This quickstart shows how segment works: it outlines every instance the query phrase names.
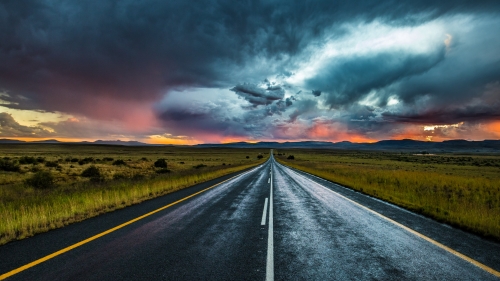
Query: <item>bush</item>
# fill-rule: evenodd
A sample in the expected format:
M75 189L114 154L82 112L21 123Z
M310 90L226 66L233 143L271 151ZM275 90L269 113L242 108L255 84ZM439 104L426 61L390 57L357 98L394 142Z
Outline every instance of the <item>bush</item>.
M142 161L149 161L146 157L142 157L141 160Z
M95 182L100 182L104 181L104 177L102 176L100 171L99 168L96 167L92 165L90 167L83 171L81 175L90 179L90 181Z
M208 166L203 164L199 164L195 166L192 167L196 169L197 169L205 167L206 167Z
M126 162L124 160L118 159L120 160L116 160L111 164L117 166L123 165L126 165Z
M0 159L0 170L11 172L19 172L20 170L20 169L19 165L12 161L8 160Z
M21 158L20 156L19 163L22 164L33 164L37 162L35 158L34 157L26 156L22 156Z
M43 157L37 157L36 160L38 163L44 163L45 162L45 158Z
M89 157L85 158L81 160L80 160L77 162L81 165L83 165L94 162L94 158L92 157Z
M114 158L109 157L105 157L104 156L103 161L114 161Z
M32 177L29 178L24 182L28 185L37 189L47 189L52 188L56 185L55 184L54 178L50 172L46 171L40 171L35 173Z
M79 159L77 158L72 158L70 161L74 163L79 162Z
M246 156L246 159L249 159L249 156Z
M259 159L262 159L263 157L264 156L260 154L256 157Z
M289 155L287 158L287 159L292 160L294 160L295 159L293 155Z
M93 165L84 170L81 174L82 177L95 178L101 178L101 173L99 168Z
M157 159L159 160L155 161L154 166L158 168L167 168L167 163L165 159Z
M46 167L49 167L56 168L61 166L56 162L51 161L47 161L45 164Z

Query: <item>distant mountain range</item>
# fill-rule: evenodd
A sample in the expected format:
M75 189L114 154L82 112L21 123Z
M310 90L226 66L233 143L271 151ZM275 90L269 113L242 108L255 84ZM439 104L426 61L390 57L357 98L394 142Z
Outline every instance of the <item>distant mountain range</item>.
M298 142L286 142L282 143L276 142L260 142L254 143L240 142L224 144L201 144L195 146L199 147L221 147L244 148L272 148L276 149L299 148L334 149L365 150L378 150L432 152L500 152L500 140L469 141L465 140L452 140L440 142L433 142L419 141L407 139L401 140L384 140L373 143L353 143L348 141L344 141L335 143L331 142L308 141Z
M260 142L254 143L240 142L221 144L199 144L192 147L209 148L271 148L276 149L299 148L324 149L372 150L398 151L433 152L500 152L500 140L469 141L465 140L452 140L440 142L433 142L419 141L407 139L401 140L384 140L373 143L353 143L348 141L336 142L309 141L295 142ZM57 140L48 140L28 142L9 139L0 139L0 144L27 144L31 143L44 144L76 144L109 145L136 146L165 146L167 145L149 144L136 141L104 140L99 140L92 142L61 142Z
M136 141L132 141L110 140L98 140L91 142L84 141L80 142L62 142L54 139L38 141L33 141L29 142L17 140L7 139L0 139L0 144L30 144L28 143L37 144L83 144L106 145L111 145L134 146L165 146L163 145L153 144L149 144Z

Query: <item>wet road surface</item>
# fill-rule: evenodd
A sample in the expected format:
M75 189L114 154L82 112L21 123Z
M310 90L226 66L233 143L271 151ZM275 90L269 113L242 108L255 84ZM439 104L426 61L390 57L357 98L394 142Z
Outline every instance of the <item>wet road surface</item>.
M496 271L500 270L500 245L446 226L391 205L281 165L272 158L266 163L232 178L195 196L9 277L8 280L500 280L492 274L378 215L392 219L464 254ZM101 232L213 185L216 181L207 183L121 210L27 239L0 246L0 274L6 273Z

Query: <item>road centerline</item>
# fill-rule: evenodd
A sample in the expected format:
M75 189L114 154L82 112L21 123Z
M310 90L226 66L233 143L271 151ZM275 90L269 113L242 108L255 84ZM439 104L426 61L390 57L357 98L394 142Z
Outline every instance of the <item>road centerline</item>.
M266 224L267 211L268 203L268 198L265 198L264 209L263 208L263 213L261 221L261 224L262 226Z
M273 227L273 182L272 167L272 163L271 161L270 183L269 210L269 218L268 241L267 258L266 269L266 281L273 281L274 279L274 254ZM272 150L271 152L271 158L272 156Z

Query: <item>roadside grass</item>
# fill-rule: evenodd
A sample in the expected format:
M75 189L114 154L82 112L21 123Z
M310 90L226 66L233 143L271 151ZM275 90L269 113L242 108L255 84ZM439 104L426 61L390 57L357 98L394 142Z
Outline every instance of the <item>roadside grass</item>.
M417 155L409 153L395 153L311 150L279 150L276 157L279 162L310 173L372 196L376 197L440 221L495 240L500 240L500 155ZM294 160L286 158L290 155L294 155Z
M0 245L16 239L21 239L104 213L128 206L222 176L255 166L265 161L257 158L260 153L266 154L269 150L247 149L210 149L175 147L141 147L53 145L0 145L0 158L6 157L13 161L24 156L42 157L47 161L57 162L60 168L39 164L20 164L20 172L0 172ZM28 185L26 180L39 171L48 171L56 178L56 186L46 189L37 189ZM98 181L82 176L82 172L92 166L98 167L101 176ZM154 168L154 162L158 159L166 159L169 173L156 172L163 168ZM77 162L65 161L66 158L71 159L93 158L93 160L80 166ZM112 165L118 159L123 160L127 165ZM197 165L205 165L197 169L192 167ZM247 159L247 154L252 156Z

